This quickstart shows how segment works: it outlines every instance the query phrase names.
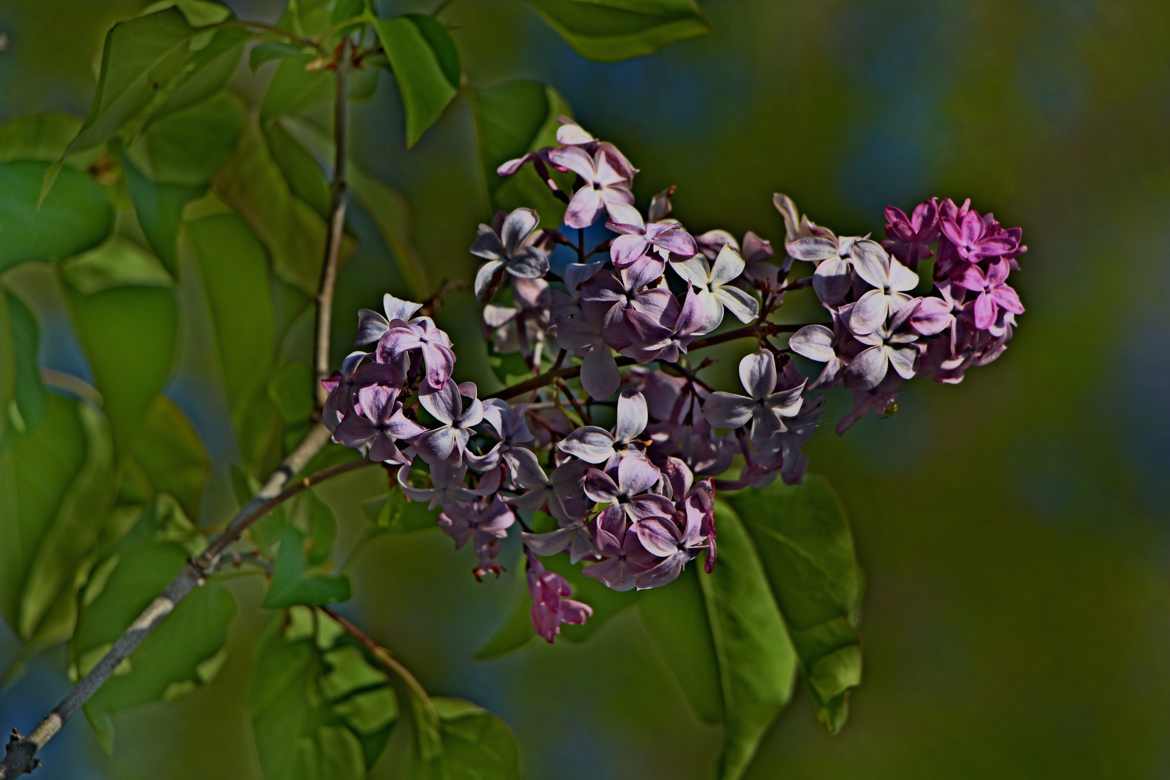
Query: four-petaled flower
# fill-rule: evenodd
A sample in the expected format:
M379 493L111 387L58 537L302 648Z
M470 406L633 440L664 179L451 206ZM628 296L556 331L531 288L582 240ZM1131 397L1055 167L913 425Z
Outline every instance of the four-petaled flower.
M404 464L410 462L397 447L397 442L411 439L424 433L426 429L406 416L399 397L401 389L382 385L368 385L357 391L357 403L352 413L344 418L334 432L334 440L346 446L365 450L367 458L372 461L395 464Z
M439 391L450 381L456 359L449 336L428 317L420 317L406 322L398 320L391 321L388 328L379 340L376 352L377 362L390 363L417 350L421 354L426 371L426 383L431 391Z
M848 326L855 333L861 334L873 332L912 300L906 293L916 287L919 280L917 275L875 242L864 240L856 243L853 250L854 267L859 278L874 289L867 291L852 307Z
M915 344L917 338L916 334L898 329L905 317L909 315L909 310L903 310L903 314L890 323L883 326L868 334L855 334L856 339L867 347L850 360L849 368L861 381L865 388L870 389L878 386L885 378L891 365L898 375L904 379L911 379L915 374L915 362L918 355L918 350Z
M613 433L601 427L589 425L578 428L557 444L557 449L590 464L601 464L628 450L643 432L648 424L648 409L644 395L636 392L623 392L618 398L616 425Z
M507 214L496 228L483 224L479 225L477 237L470 248L470 253L487 261L477 272L474 286L477 297L483 299L488 291L498 283L499 275L504 271L515 277L523 279L535 279L543 277L549 270L548 251L535 245L539 237L537 229L540 217L534 210L527 208L518 208Z
M759 304L754 296L731 284L744 273L746 263L738 251L730 242L720 249L712 266L703 255L696 255L687 260L670 264L671 268L697 290L694 302L695 308L693 331L694 335L701 335L715 330L722 322L726 308L741 322L748 323L759 315Z
M670 260L672 255L680 259L690 258L699 250L696 241L677 221L669 220L646 223L636 208L618 210L618 218L607 223L607 228L619 234L612 242L610 252L612 262L615 268L622 269L631 265L652 250L664 261Z
M621 173L612 165L608 156L600 150L591 155L578 146L571 146L550 151L549 159L556 167L576 173L584 184L573 196L566 209L565 224L574 228L586 228L591 226L602 209L608 210L612 219L627 213L635 199L629 187L629 177Z
M478 400L474 383L456 385L454 381L450 380L437 392L419 396L420 403L440 424L435 428L426 431L413 441L413 446L427 463L448 462L457 465L463 462L472 428L484 420L484 410L482 402ZM465 408L463 401L464 394L472 400Z
M744 396L723 391L713 392L703 405L704 416L716 427L738 429L752 422L752 439L761 439L775 432L787 430L783 419L794 417L801 409L805 384L802 380L797 386L776 390L779 379L774 357L770 351L761 351L744 356L739 365L739 374L742 385L749 395Z
M1000 309L1015 314L1023 314L1024 308L1016 291L1005 283L1011 267L1005 258L990 264L986 273L977 265L967 266L961 277L954 282L955 286L977 293L974 305L974 315L975 327L980 330L990 330L996 322Z
M993 258L1011 254L1019 250L1019 239L1014 233L999 229L993 218L982 217L974 210L960 211L953 216L944 216L940 223L941 232L953 246L959 257L970 263L977 263L985 258Z
M937 199L932 198L917 205L909 217L899 208L891 206L885 209L885 228L888 239L882 242L884 247L904 263L912 270L916 270L918 263L932 256L931 245L938 239L939 231Z

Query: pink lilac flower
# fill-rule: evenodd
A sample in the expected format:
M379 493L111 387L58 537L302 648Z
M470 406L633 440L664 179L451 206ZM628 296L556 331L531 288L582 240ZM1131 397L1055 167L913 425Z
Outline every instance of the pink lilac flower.
M917 205L909 217L899 208L891 206L885 209L885 231L888 238L881 243L892 254L912 270L916 270L918 263L929 258L933 255L932 247L939 237L938 204L937 198L932 198Z
M399 320L392 321L378 343L375 359L382 363L391 363L416 352L421 355L426 371L426 384L431 391L439 391L450 381L456 359L449 336L428 317L419 317L406 322Z
M1016 291L1006 283L1009 272L1008 260L1000 260L990 264L986 273L977 265L968 266L959 279L954 282L955 286L977 293L974 305L974 326L980 330L990 330L996 322L1000 309L1015 314L1023 314L1024 308Z
M970 263L977 263L986 258L995 258L1016 253L1020 249L1019 236L1013 231L1003 230L990 214L982 217L976 212L969 209L969 199L963 206L955 208L953 212L944 214L940 222L941 231L960 258Z
M585 623L592 614L592 608L585 603L569 598L572 594L572 588L566 579L557 573L546 570L537 557L529 554L527 577L529 589L532 601L531 616L536 632L549 643L553 643L560 630L562 624L580 625Z
M552 150L549 154L549 160L560 169L571 171L581 178L582 185L571 198L565 213L565 224L573 228L586 228L592 225L600 211L607 210L611 218L620 220L623 215L627 215L634 198L629 186L629 177L618 171L604 152L599 151L591 155L579 147L571 146Z
M412 439L424 433L426 429L406 416L400 398L401 389L382 385L368 385L357 391L357 403L353 413L348 415L337 427L334 432L335 441L350 447L364 451L368 460L394 464L406 464L410 461L397 447L398 442Z

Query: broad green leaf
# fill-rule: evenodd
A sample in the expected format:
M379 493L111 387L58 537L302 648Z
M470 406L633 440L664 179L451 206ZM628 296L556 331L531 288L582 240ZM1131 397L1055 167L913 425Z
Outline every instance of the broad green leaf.
M0 124L0 162L21 161L40 161L52 163L60 159L72 138L76 135L81 125L81 120L68 114L48 113L17 117ZM68 165L83 170L97 160L103 150L92 151L72 156L66 161Z
M254 738L263 775L274 780L343 780L363 778L384 749L390 730L399 716L390 681L382 669L370 665L361 651L335 632L333 624L304 608L294 608L285 614L275 616L261 638L248 696Z
M322 67L319 57L310 53L301 52L280 57L260 107L260 118L266 122L285 117L298 117L328 127L333 104L335 79L333 72ZM350 72L347 79L347 95L351 101L369 99L376 89L378 74L377 69L364 69Z
M698 579L699 603L693 598L694 590L676 583L662 589L645 608L659 613L648 622L649 632L659 649L660 656L689 693L699 715L710 720L714 703L709 695L698 696L688 689L705 667L717 672L724 740L718 775L722 780L740 778L749 765L763 734L790 699L799 662L779 609L773 600L764 568L740 519L723 503L717 505L717 523L721 562L710 576L691 566L683 576ZM656 633L655 628L669 627L662 613L682 616L687 608L692 614L701 606L710 643L691 636L679 645L681 630ZM675 597L685 604L681 610L666 603ZM709 654L703 659L694 657L705 645Z
M253 47L249 53L249 66L254 72L267 63L288 58L296 58L301 56L305 53L301 47L291 43L277 41L260 43Z
M649 54L666 45L705 34L710 28L694 0L528 0L531 4L558 33L580 54L593 60L612 61Z
M537 208L547 228L559 226L563 217L565 205L555 198L532 166L526 166L513 176L505 178L496 174L499 165L537 149L555 144L559 117L572 114L568 103L551 87L534 81L511 81L492 86L478 88L470 92L485 183L493 207L509 211L521 206Z
M308 295L315 295L325 245L326 225L322 217L307 204L294 196L289 185L269 150L263 133L254 119L245 126L239 148L213 180L213 189L223 200L242 215L267 249L278 277L295 286ZM343 248L343 254L348 254L353 249L351 240Z
M762 560L774 596L781 609L801 661L802 670L818 708L817 717L834 734L844 725L848 712L848 693L861 682L861 651L857 632L863 591L862 575L856 557L851 533L840 500L824 478L809 475L799 487L776 484L762 490L741 492L727 499L740 516Z
M173 7L117 23L106 36L96 94L88 116L70 146L70 151L84 150L104 143L128 126L143 127L149 120L194 104L221 89L230 77L248 34L241 29L227 28L208 31L193 26L179 9Z
M414 780L515 780L521 776L520 756L513 733L504 721L475 704L464 700L437 697L430 699L438 715L441 754L427 761L402 748L400 725L396 726L385 761L393 777L408 777Z
M187 224L180 246L181 253L190 258L199 271L211 316L226 395L237 435L244 429L249 407L264 386L275 352L274 314L269 293L267 262L263 248L240 218L232 213L201 218Z
M194 106L161 118L142 133L127 147L127 153L140 173L154 182L200 188L207 183L238 146L240 133L245 121L244 107L235 96L220 94Z
M172 279L156 258L126 239L115 238L92 252L70 261L62 267L67 299L75 331L84 351L120 450L127 451L142 428L148 408L168 382L175 360L178 329L178 307Z
M330 185L322 167L305 146L278 119L264 124L263 128L269 150L289 185L292 194L309 205L323 218L327 218L331 204Z
M269 552L277 548L289 527L301 536L304 560L309 566L317 566L329 561L337 535L337 521L332 509L312 491L305 491L301 496L271 512L249 529L249 537L262 551ZM245 497L256 492L256 486L250 482L243 490Z
M267 608L285 608L298 605L314 606L346 601L350 596L350 586L348 577L306 573L305 536L293 526L287 526L281 534L278 551L269 588L263 604Z
M231 17L231 10L217 0L159 0L144 8L142 14L153 13L171 7L177 7L192 25L199 27L225 21Z
M309 391L313 384L313 371L306 362L297 362L284 364L274 372L268 383L268 397L276 406L284 420L289 423L296 423L308 420L313 411L313 399Z
M178 275L177 241L183 218L183 212L188 203L200 197L206 188L156 182L143 174L126 156L122 154L122 164L126 177L127 189L145 238L172 275Z
M144 428L138 437L131 453L132 464L142 476L143 486L141 494L134 497L143 503L152 503L160 493L173 496L188 516L199 517L203 493L211 471L210 458L200 437L189 418L175 403L165 396L160 395L155 397L146 414Z
M0 379L0 445L10 420L16 419L25 430L36 426L44 412L46 391L41 380L38 357L39 343L39 329L35 316L16 295L0 288L0 361L0 367L5 373Z
M409 204L403 195L351 165L348 177L351 189L357 199L373 218L380 234L396 261L400 276L416 300L424 300L433 293L434 285L426 270L425 264L412 243L411 216Z
M391 18L374 20L372 24L385 52L397 83L405 114L407 148L412 147L439 118L458 92L461 75L459 57L451 36L440 22L428 16L410 14Z
M228 630L237 608L230 592L218 584L210 583L194 590L144 641L140 647L86 704L86 713L107 750L112 747L112 714L150 702L175 698L210 680L221 665ZM98 566L86 587L71 650L75 673L84 675L150 602L182 569L191 553L183 544L165 539L164 519L148 511L136 529L114 548L110 557Z
M38 199L45 175L51 166L45 162L19 161L0 164L0 271L24 261L41 260L57 260L75 255L96 246L106 239L113 227L113 209L106 191L85 173L69 168L62 169L55 187L38 207Z
M53 393L46 396L45 413L37 425L22 432L12 432L0 448L0 515L5 521L6 544L0 546L0 615L21 639L45 647L67 638L72 631L76 607L76 579L96 544L113 528L106 522L115 484L108 430L99 412L89 406Z

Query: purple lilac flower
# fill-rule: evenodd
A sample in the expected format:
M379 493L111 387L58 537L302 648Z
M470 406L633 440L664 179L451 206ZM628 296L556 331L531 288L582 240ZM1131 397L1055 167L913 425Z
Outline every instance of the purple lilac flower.
M618 398L616 423L614 432L595 426L589 425L578 428L558 443L557 450L591 464L599 464L607 462L631 448L648 425L648 412L646 400L640 392L625 392Z
M854 247L865 238L851 236L839 237L826 229L820 229L819 233L799 237L785 244L787 253L796 260L815 263L813 286L820 300L827 305L836 305L844 301L852 285L853 277L852 273L855 256Z
M437 427L427 430L414 440L413 445L421 457L429 463L448 462L458 465L463 462L472 428L480 423L484 417L483 403L478 400L474 383L456 385L454 381L449 380L439 391L418 397L420 404L440 423ZM470 398L470 403L464 406L463 396Z
M405 416L400 397L401 389L380 385L368 385L358 390L356 407L334 430L334 439L340 444L364 451L367 458L372 461L394 464L405 464L411 461L397 447L398 442L412 439L424 433L426 429Z
M422 307L422 304L397 298L389 293L383 295L383 304L385 315L369 309L360 309L358 313L358 331L354 343L360 346L377 342L387 331L392 323L408 323Z
M701 335L713 331L722 323L725 309L742 322L746 323L755 319L759 313L759 303L753 295L731 284L745 271L746 263L737 250L730 244L725 244L719 252L713 266L701 255L696 255L687 260L671 264L671 268L697 290L696 299L698 313L695 335Z
M945 214L940 222L941 232L951 244L959 257L970 263L976 263L986 258L995 258L1016 253L1019 249L1019 238L1012 232L1000 229L998 224L991 215L983 217L973 210L963 210L970 205L968 200L963 207L956 208L953 213Z
M659 350L667 346L672 335L679 311L678 302L662 282L661 276L664 265L662 261L645 257L638 263L614 274L601 274L581 287L581 299L585 316L601 322L603 338L610 346L618 350L649 351Z
M917 339L917 335L907 330L899 330L899 322L881 326L870 334L857 334L856 339L867 346L849 362L849 370L860 379L864 387L870 389L878 386L886 376L891 366L902 379L911 379L915 374L915 361L919 353L914 343Z
M758 439L785 429L784 419L795 416L799 411L803 402L804 381L793 387L776 390L779 380L774 357L770 351L760 351L743 357L739 365L740 381L749 395L745 396L719 391L712 393L705 403L703 409L708 421L717 428L737 429L752 423L752 437Z
M654 221L646 223L636 208L622 211L622 218L632 220L630 224L614 221L607 223L607 229L619 234L612 242L610 253L614 268L622 269L631 266L650 251L655 252L664 262L673 258L682 259L691 257L699 250L696 241L677 221Z
M434 392L442 389L451 379L455 362L455 356L449 336L428 317L419 317L406 322L399 320L392 321L378 343L376 354L377 361L383 363L393 363L417 351L421 356L425 367L427 388Z
M486 260L477 273L475 281L475 294L483 301L489 291L498 284L500 275L505 272L520 279L539 279L549 271L548 251L535 245L540 236L537 227L540 217L533 209L517 208L497 221L497 226L479 225L477 237L469 250L471 254Z
M817 378L809 385L810 389L830 384L834 381L845 365L845 361L838 355L834 345L838 340L832 329L820 324L811 324L801 328L790 336L788 344L790 349L797 354L816 362L826 364Z

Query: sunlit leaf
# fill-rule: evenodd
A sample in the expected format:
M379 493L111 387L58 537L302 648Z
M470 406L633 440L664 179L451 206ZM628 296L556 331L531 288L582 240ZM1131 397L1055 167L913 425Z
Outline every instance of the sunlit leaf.
M560 35L579 53L593 60L611 61L649 54L666 45L705 34L710 28L694 0L528 0L531 4Z
M537 149L555 144L559 117L572 115L568 103L551 87L534 81L509 81L497 85L477 88L471 92L480 156L485 184L494 207L508 211L523 206L537 208L546 226L559 226L563 217L564 204L553 196L532 166L526 166L511 178L500 177L496 172L499 165Z
M464 700L435 697L430 700L438 714L442 753L428 761L402 750L399 731L402 725L396 727L385 761L393 776L416 778L420 780L514 780L521 776L519 752L512 731L504 721L475 704Z
M787 486L777 483L763 490L738 492L729 499L755 543L776 600L781 609L801 661L802 670L818 708L817 717L831 733L839 731L848 716L848 693L861 682L861 651L857 632L863 589L863 582L846 516L839 499L825 478L809 475L800 486Z
M220 214L187 223L179 250L199 272L211 318L214 342L223 377L224 389L241 449L248 453L254 452L246 438L249 429L251 405L263 393L274 359L276 338L273 308L269 291L268 263L263 248L240 217L233 214ZM276 414L264 397L263 411Z
M32 311L14 294L0 288L0 351L0 404L0 444L15 412L15 419L26 430L36 426L44 411L46 393L40 376L38 353L40 340L38 324Z
M67 299L75 330L93 374L94 384L101 394L118 446L127 450L141 429L149 407L168 381L175 361L178 326L178 308L172 279L156 258L126 239L115 238L92 252L70 261L62 267Z
M387 57L397 83L405 114L407 148L413 146L438 119L457 93L460 83L460 66L458 53L449 33L439 21L428 16L410 14L391 18L375 20L373 25Z
M106 191L86 174L71 168L62 168L55 186L43 203L37 206L43 180L51 164L32 161L0 163L0 271L24 261L37 260L55 260L70 257L100 244L109 235L113 225L113 209Z

